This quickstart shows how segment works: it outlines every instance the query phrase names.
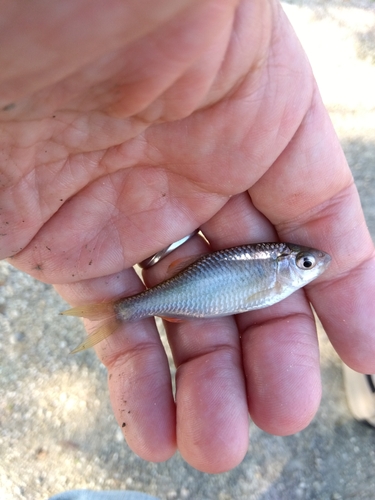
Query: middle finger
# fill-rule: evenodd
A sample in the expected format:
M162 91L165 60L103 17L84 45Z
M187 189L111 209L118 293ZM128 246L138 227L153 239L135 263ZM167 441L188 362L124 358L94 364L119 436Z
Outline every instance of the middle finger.
M183 457L193 466L206 472L216 473L231 469L243 459L248 443L248 415L239 339L236 322L233 317L212 319L199 319L187 320L180 323L165 322L166 331L176 366L177 445ZM198 234L183 246L164 259L156 266L144 272L148 287L165 279L168 267L173 260L208 252L210 247Z

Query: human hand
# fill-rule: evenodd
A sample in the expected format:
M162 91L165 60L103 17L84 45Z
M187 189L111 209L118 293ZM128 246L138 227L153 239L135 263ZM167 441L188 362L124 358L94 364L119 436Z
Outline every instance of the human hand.
M12 264L39 279L54 284L63 297L74 305L105 300L139 291L142 286L131 266L200 226L213 249L277 238L323 249L334 257L329 270L305 290L270 308L228 318L165 325L177 368L177 391L174 403L166 357L152 320L126 325L97 347L97 353L108 368L112 406L130 447L144 459L158 461L168 459L177 448L192 466L209 473L227 470L241 462L248 445L248 411L258 427L281 436L302 430L316 413L320 397L319 358L314 321L308 301L312 302L341 358L350 366L362 372L374 372L374 251L349 169L321 100L305 55L278 4L259 0L236 2L109 1L105 3L81 0L59 6L40 0L27 7L10 1L3 9L0 45L1 145L1 258L11 257ZM206 251L207 245L197 237L144 274L148 286L162 280L171 259Z

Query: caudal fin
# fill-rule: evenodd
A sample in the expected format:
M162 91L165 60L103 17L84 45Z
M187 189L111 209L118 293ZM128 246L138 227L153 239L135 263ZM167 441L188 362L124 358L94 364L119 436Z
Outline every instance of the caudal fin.
M92 347L103 340L109 337L116 330L120 323L121 322L114 317L107 321L99 327L82 342L74 349L72 350L70 354L74 354Z
M105 303L93 304L79 306L69 309L60 313L60 315L76 316L86 318L91 320L96 321L102 320L115 315L114 308L114 302L109 302Z
M101 325L97 328L80 344L73 350L72 349L71 354L85 350L92 347L112 334L116 330L120 323L120 320L118 319L114 310L114 302L109 302L107 303L92 304L86 305L78 306L60 313L62 315L76 316L86 318L95 321L101 321Z

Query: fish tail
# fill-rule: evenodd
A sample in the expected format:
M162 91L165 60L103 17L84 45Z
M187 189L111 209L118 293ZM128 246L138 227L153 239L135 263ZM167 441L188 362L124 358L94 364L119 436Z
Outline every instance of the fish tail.
M75 307L60 313L62 315L74 316L86 318L93 321L100 321L101 324L96 328L93 331L84 341L71 351L72 354L85 350L92 347L103 340L109 337L115 331L125 318L119 318L115 310L115 301L111 302L85 305Z
M78 306L67 310L60 313L60 315L74 316L86 318L91 320L96 321L102 320L115 315L114 306L114 302L106 302L108 303L91 304Z
M96 329L82 342L74 349L69 354L74 354L90 348L94 346L98 343L112 335L118 327L120 325L121 321L114 317L106 321L100 326Z

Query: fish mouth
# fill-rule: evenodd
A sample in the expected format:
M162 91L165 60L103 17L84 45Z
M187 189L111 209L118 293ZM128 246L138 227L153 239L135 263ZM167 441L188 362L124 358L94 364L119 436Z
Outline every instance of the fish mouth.
M323 268L325 269L330 265L332 258L329 254L325 252L320 250L317 255L317 256L320 261L321 267L325 267Z

